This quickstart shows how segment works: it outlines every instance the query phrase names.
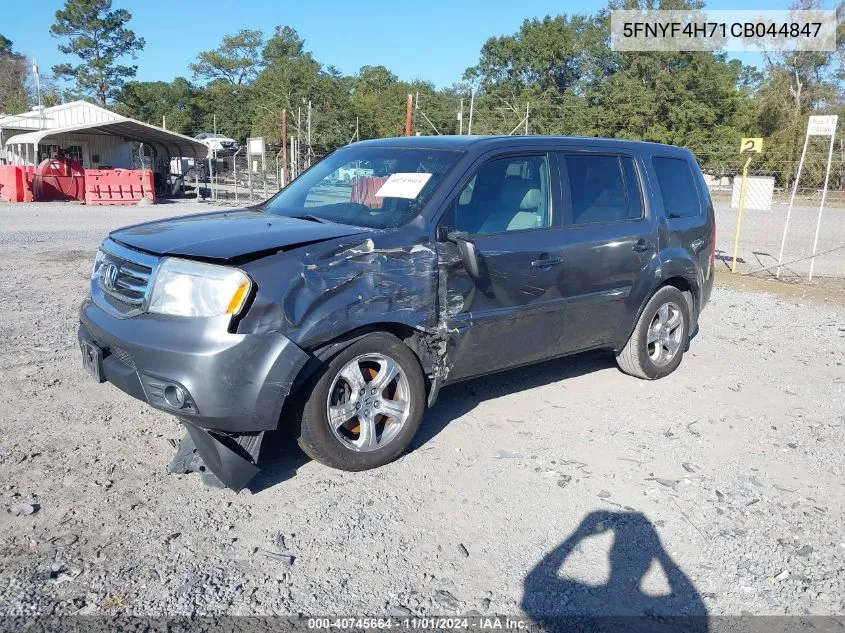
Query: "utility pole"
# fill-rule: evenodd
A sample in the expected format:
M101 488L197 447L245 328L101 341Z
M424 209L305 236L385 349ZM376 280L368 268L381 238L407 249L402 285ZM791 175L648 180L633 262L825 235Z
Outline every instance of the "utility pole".
M39 113L39 130L43 129L44 125L44 118L42 100L40 85L39 69L38 68L37 61L34 57L32 67L36 87Z
M216 112L213 115L213 130L215 137L217 134L216 114Z
M286 186L288 182L287 147L287 109L282 109L282 129L281 133L282 153L282 187Z
M413 123L414 131L415 135L419 136L418 123L418 113L419 97L419 93L417 90L415 96L414 108Z
M410 92L407 96L406 105L405 136L411 136L411 122L412 118L413 96Z
M311 129L311 100L309 100L307 106L307 134L306 143L307 141L306 167L310 167L311 161L312 146Z
M460 105L459 110L457 115L457 119L459 123L459 135L463 135L463 99L460 99Z
M166 115L162 115L162 128L166 130L167 129L166 122Z
M471 98L469 114L468 129L467 134L470 135L472 134L472 126L473 116L474 102L475 90L473 87L471 94Z
M528 135L528 128L529 112L529 108L530 102L527 102L526 105L525 127L525 132L524 130L525 135Z

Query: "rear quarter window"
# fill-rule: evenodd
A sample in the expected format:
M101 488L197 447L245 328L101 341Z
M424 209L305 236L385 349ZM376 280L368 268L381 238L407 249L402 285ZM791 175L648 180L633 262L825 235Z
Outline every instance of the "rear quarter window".
M671 219L700 216L701 212L701 203L698 192L698 188L690 165L685 159L662 157L654 157L652 162L656 173L666 217Z

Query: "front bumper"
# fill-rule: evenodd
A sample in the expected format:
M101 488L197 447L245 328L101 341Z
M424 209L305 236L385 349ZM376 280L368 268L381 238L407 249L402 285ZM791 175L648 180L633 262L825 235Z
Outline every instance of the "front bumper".
M179 417L182 421L205 430L233 434L277 429L282 408L298 374L310 357L282 334L274 332L259 334L234 334L227 331L229 318L190 318L143 314L130 318L119 318L106 313L88 298L80 306L79 340L94 343L103 349L103 375L106 380L130 395L151 405ZM170 384L180 386L188 396L180 408L169 405L164 396L164 389Z

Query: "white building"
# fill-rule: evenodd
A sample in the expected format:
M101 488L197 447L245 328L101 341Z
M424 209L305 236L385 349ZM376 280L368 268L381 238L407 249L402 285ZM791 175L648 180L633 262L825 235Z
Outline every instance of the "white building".
M161 163L169 165L172 158L183 157L197 159L207 159L209 149L205 144L193 138L116 114L106 109L84 101L75 101L52 107L32 110L22 114L0 117L0 164L36 165L46 158L52 157L59 149L66 156L80 162L85 168L98 169L118 168L131 169L139 165L138 152L142 151L147 156L154 155L164 159Z

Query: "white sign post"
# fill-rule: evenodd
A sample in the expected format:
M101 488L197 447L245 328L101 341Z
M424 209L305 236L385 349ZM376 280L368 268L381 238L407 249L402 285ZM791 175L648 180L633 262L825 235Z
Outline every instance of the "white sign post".
M252 159L254 157L261 156L261 169L263 173L265 199L267 198L266 185L265 152L264 137L251 137L247 139L247 152L248 184L250 201L253 197L253 183L252 174L258 172L258 163Z
M811 136L830 136L830 143L825 179L816 227L809 274L809 280L812 280L815 259L822 215L826 199L836 130L838 119L838 115L827 115L825 116L810 116L803 148L787 213L779 256L776 277L779 278L788 228L792 210L807 150L808 142Z

